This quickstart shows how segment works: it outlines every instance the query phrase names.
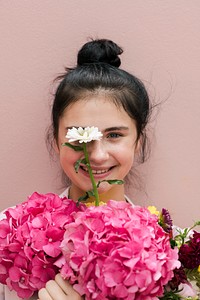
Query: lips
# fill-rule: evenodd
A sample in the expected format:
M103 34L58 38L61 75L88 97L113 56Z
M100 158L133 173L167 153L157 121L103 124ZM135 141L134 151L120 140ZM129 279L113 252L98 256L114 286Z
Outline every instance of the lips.
M112 167L111 168L103 169L92 169L92 172L94 175L99 174L97 175L101 174L104 174L110 171ZM81 169L88 173L89 173L87 167L83 166L81 166Z

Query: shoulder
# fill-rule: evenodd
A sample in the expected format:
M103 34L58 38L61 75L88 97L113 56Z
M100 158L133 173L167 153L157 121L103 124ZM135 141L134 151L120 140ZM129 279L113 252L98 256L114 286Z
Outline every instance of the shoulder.
M131 199L127 196L125 194L125 198L126 202L127 202L133 205L134 207L134 204Z
M6 218L5 211L9 208L6 208L6 209L0 212L0 220L2 220ZM11 206L13 207L8 207L11 208L15 208L15 206ZM1 300L1 299L0 298L0 300Z
M4 215L5 210L1 212L0 213L0 220L2 220L6 218L5 213ZM1 297L0 299L1 300Z
M62 198L67 197L68 198L69 193L69 189L70 187L66 188L59 196Z
M0 300L4 300L5 299L4 286L5 285L0 284Z

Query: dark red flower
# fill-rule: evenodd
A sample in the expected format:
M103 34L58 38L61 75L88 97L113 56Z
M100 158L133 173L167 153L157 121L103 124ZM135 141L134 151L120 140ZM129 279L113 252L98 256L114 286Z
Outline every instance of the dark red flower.
M170 280L168 284L172 290L173 290L177 289L180 284L182 283L186 283L187 281L187 277L183 267L178 268L180 269L176 268L173 272L174 272L174 277Z
M188 243L182 245L179 250L179 259L184 267L188 269L192 269L197 268L200 264L200 233L195 231L194 231L193 235L188 242Z

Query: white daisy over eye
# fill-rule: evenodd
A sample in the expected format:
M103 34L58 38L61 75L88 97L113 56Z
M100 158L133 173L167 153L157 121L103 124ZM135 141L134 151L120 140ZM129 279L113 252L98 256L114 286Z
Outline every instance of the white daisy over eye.
M73 127L72 129L68 129L66 137L69 141L70 142L68 143L77 141L80 143L86 143L97 140L100 140L103 135L98 129L97 127L91 126L93 127L88 127L84 128L80 127L77 128Z

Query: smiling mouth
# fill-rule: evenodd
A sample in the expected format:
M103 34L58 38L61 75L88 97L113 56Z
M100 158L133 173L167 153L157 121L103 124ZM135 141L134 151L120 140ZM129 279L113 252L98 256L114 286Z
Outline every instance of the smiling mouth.
M103 174L109 172L113 167L110 168L101 170L93 170L92 168L92 174L95 174L93 175L98 174ZM87 168L88 167L82 166L80 166L81 169L88 173L89 173L89 172Z

